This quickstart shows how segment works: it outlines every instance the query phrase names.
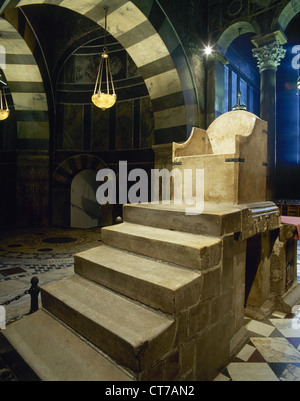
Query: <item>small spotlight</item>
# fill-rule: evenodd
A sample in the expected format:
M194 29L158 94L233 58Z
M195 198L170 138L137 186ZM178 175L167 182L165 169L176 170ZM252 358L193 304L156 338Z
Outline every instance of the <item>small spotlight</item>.
M300 91L300 75L297 80L297 87Z
M211 46L206 46L205 49L205 53L206 55L210 55L212 53L212 49Z

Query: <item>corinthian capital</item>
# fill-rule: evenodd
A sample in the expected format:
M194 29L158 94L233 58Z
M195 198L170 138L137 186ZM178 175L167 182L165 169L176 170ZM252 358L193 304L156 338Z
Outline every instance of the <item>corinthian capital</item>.
M257 58L257 63L260 73L267 69L273 69L277 70L277 68L280 64L281 60L285 57L286 51L283 47L278 40L274 42L270 43L258 48L252 50L254 58Z

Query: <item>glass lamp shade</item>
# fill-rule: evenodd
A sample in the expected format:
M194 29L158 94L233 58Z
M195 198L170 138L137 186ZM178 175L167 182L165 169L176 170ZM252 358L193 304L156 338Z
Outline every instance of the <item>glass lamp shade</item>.
M92 101L96 107L100 108L103 110L105 110L113 106L116 102L117 98L116 94L98 93L97 93L92 96Z
M2 121L8 118L10 113L9 109L0 109L0 121Z
M0 89L0 121L2 121L8 118L10 113L10 110L9 110L7 101L6 96L4 90Z

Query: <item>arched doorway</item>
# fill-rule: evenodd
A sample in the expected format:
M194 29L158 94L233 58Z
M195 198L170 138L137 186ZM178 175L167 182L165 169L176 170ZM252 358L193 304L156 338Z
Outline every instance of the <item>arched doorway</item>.
M72 181L71 186L71 228L92 228L100 226L100 206L96 200L96 173L91 170L84 170L77 174Z
M100 208L99 204L95 204L96 199L95 195L96 191L96 175L99 170L103 168L107 168L106 164L96 156L87 154L81 154L69 158L63 161L56 169L53 175L52 190L52 209L51 224L58 227L75 227L76 221L82 220L91 227L112 225L113 219L113 212L112 205L104 205ZM71 204L75 204L78 211L76 219L74 221L74 213L72 220Z

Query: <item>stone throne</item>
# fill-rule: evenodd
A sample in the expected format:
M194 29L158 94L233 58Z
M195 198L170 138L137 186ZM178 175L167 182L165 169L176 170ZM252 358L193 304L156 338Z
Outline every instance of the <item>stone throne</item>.
M204 208L199 214L186 214L186 205L173 202L129 204L123 206L123 223L102 228L102 245L74 256L74 276L41 287L42 309L8 326L3 334L24 359L43 380L134 380L212 380L249 339L244 323L245 307L248 313L260 318L267 316L277 305L288 308L292 305L285 301L279 271L284 260L282 252L285 240L290 234L281 230L279 211L275 204L265 200L266 162L266 123L250 113L236 111L222 115L205 131L194 128L191 138L186 143L154 148L157 168L168 165L171 169L204 169ZM277 286L271 285L273 263L276 267ZM289 302L295 299L298 286L289 290Z
M245 242L246 249L245 272L245 314L258 319L263 319L275 309L291 314L293 306L300 300L300 290L297 281L297 244L294 240L295 227L281 225L279 211L274 203L266 200L267 166L267 142L268 128L267 123L251 113L244 111L233 111L222 115L213 122L206 131L198 128L193 128L190 138L184 143L172 143L172 166L182 172L186 169L192 169L194 178L196 169L204 169L204 201L206 210L217 204L225 209L234 204L241 212L241 232L235 232L235 238ZM193 193L196 194L196 180L193 180Z
M246 204L266 201L267 150L267 123L251 113L244 111L234 111L222 115L211 124L207 131L197 128L193 128L190 138L183 144L173 143L172 156L173 165L181 169L204 169L204 201L229 204Z

